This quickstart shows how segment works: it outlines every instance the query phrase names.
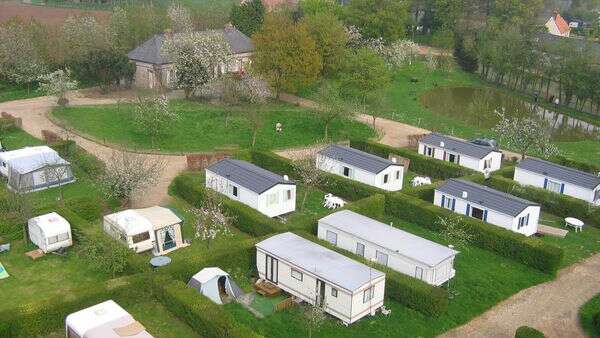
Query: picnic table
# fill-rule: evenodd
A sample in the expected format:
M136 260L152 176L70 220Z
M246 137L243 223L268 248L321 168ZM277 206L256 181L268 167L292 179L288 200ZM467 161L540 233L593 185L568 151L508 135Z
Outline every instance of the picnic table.
M565 219L565 226L570 226L574 228L575 228L575 232L580 231L582 231L584 224L584 222L576 218L572 217L568 217L566 218Z
M166 256L157 256L150 259L150 265L151 265L153 269L157 269L159 267L165 266L171 263L171 258L170 258Z

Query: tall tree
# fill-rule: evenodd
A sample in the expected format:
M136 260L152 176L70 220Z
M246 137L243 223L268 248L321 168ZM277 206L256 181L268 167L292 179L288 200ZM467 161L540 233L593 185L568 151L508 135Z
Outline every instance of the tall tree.
M322 62L315 40L311 37L305 24L296 24L284 13L270 13L265 18L265 22L261 28L253 37L255 48L252 66L253 71L261 75L267 80L278 95L281 90L293 92L316 82L322 69Z
M346 23L356 26L364 36L375 38L382 38L387 42L391 42L403 38L405 34L405 28L409 20L409 15L408 11L409 5L409 1L399 0L352 0L345 9L345 19Z
M48 74L40 76L38 79L39 83L39 90L47 95L56 96L58 105L65 106L69 101L66 97L66 93L77 88L79 82L75 81L69 68L65 69L60 69Z
M272 97L272 94L270 89L265 81L258 77L252 76L247 76L242 79L238 86L238 90L240 91L240 95L246 102L252 104L246 108L243 115L252 129L252 137L251 146L255 147L258 131L264 126L264 106L268 99Z
M98 23L95 17L91 16L69 16L64 20L62 31L62 42L65 53L66 63L73 64L82 61L91 51L96 50L107 49L109 45L108 38L105 27Z
M196 219L194 227L195 233L195 237L204 241L210 250L210 243L218 237L231 235L230 227L233 220L233 218L227 215L224 210L222 198L213 189L205 189L203 198L202 205L199 209L192 209L191 212L195 215Z
M166 130L176 122L179 118L178 111L170 109L168 100L166 96L162 95L160 96L138 97L135 107L134 121L137 126L139 131L150 136L152 148L154 147L158 138L165 135L170 131Z
M324 75L333 75L341 68L348 38L342 22L338 20L336 16L330 12L321 12L304 16L301 22L306 26L311 36L315 40L318 52L321 57L323 67L322 71Z
M230 15L230 21L240 31L250 37L257 31L259 30L264 20L265 10L262 0L250 0L237 4L233 5Z
M324 13L330 13L335 15L339 17L342 14L343 8L340 1L334 0L299 0L298 7L304 15L312 15Z
M391 74L382 57L371 50L366 48L362 48L347 54L344 68L340 75L340 85L345 96L355 99L359 104L367 104L373 93L385 90L391 84Z
M341 119L350 119L355 110L353 106L347 103L347 101L341 95L339 87L326 82L323 86L321 86L317 95L316 100L319 104L314 110L314 114L320 119L324 127L324 138L326 142L329 138L329 127L333 121Z
M170 20L171 24L172 31L176 33L189 33L193 31L194 27L189 9L182 6L180 4L172 3L167 10L167 14Z
M509 148L519 152L524 159L526 154L533 154L545 157L549 157L558 154L558 149L551 141L551 130L546 121L529 115L516 112L515 117L507 116L506 112L503 110L497 112L500 120L493 130L504 144Z
M126 55L113 49L105 50L94 50L90 52L86 58L76 64L74 68L75 72L81 80L93 81L100 84L101 90L104 92L108 91L113 85L118 85L121 80L132 81L135 71L135 65L129 61Z

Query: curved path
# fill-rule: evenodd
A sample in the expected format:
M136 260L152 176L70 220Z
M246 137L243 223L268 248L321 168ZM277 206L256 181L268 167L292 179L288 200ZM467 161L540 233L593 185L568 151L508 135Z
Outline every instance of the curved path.
M42 130L49 130L61 135L67 135L80 146L90 153L105 161L112 155L115 149L97 143L66 131L49 120L47 115L56 104L56 98L46 96L29 99L0 103L0 112L6 112L23 120L23 130L36 137L42 139ZM145 207L155 205L163 205L169 202L168 186L177 174L187 168L186 156L141 154L145 156L159 159L165 162L165 166L156 185L141 192L133 198L132 203L134 207ZM90 98L84 97L77 92L69 94L69 105L90 105L111 104L118 103L116 98Z

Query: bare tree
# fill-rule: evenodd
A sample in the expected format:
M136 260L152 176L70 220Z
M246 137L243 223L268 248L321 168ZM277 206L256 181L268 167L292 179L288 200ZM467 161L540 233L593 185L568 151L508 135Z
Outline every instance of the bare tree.
M25 242L28 240L27 231L27 222L33 215L33 207L30 196L29 194L21 194L12 192L8 192L6 198L4 199L4 203L0 204L2 208L1 211L3 215L12 215L14 221L18 224L23 224L23 238Z
M453 216L447 217L438 217L438 220L436 221L437 225L441 227L441 233L448 242L453 245L460 248L467 249L468 244L473 241L473 236L467 232L466 227L459 217Z
M311 148L295 155L292 161L294 171L297 176L299 181L307 187L304 192L300 209L302 212L304 209L305 203L308 196L309 190L308 188L317 188L321 185L326 182L326 177L321 169L319 169L323 163L318 163L318 161L323 161L317 156L318 148Z
M210 249L210 242L220 236L227 236L231 235L230 226L234 218L229 216L224 212L222 199L218 194L218 193L210 189L206 189L203 199L202 208L189 210L196 216L195 231L195 237L200 238L205 241L208 249Z
M328 131L331 123L337 119L351 119L355 111L355 107L347 102L347 100L343 99L338 86L330 84L325 84L320 88L316 101L320 103L314 110L315 115L320 119L324 126L325 134L324 136L326 141L328 139L329 135Z
M70 179L72 175L72 170L69 164L60 157L54 157L50 159L45 159L43 164L46 176L46 180L48 184L56 185L59 192L59 203L61 206L64 205L64 181Z
M245 110L244 116L251 128L252 132L252 147L256 146L255 145L258 132L264 125L264 106L268 99L272 97L272 93L267 83L259 77L247 76L242 79L239 84L240 95L244 100L253 105Z
M107 161L105 173L99 179L98 183L107 199L116 199L121 201L123 206L129 205L134 194L157 184L161 172L165 166L165 162L158 157L119 151L114 151L112 155Z

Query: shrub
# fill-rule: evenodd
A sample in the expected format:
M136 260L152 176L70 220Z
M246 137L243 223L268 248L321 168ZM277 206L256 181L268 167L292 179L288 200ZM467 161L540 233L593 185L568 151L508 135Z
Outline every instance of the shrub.
M385 210L385 195L377 194L372 196L350 203L346 208L355 212L369 217L376 218L380 218L384 216Z
M446 291L442 289L428 284L422 281L400 273L382 265L373 263L374 268L386 273L385 286L385 292L386 296L406 306L429 316L437 316L445 312L448 306L448 296ZM298 235L327 248L367 265L371 264L363 257L354 254L350 252L334 246L327 242L313 235L302 232L297 232Z
M515 334L515 338L545 338L546 336L541 332L531 327L525 326L521 326L516 330Z
M592 319L593 327L596 333L600 335L600 311L594 314Z
M552 158L551 157L550 161L561 165L578 169L587 172L594 174L600 172L600 166L582 162L577 161L561 156L556 156Z
M475 173L474 171L449 162L433 159L422 155L412 150L404 148L397 148L370 141L358 140L351 140L351 147L388 159L389 154L395 154L410 159L410 163L409 170L424 175L434 178L443 179L466 176Z
M210 300L193 289L187 287L185 283L179 281L161 277L155 279L156 290L160 291L156 293L158 298L170 312L186 323L199 334L206 337L257 338L262 337L250 329L236 322L230 314L224 310L222 306L217 305Z
M422 200L431 202L434 200L435 190L435 189L439 187L439 183L436 184L428 185L417 187L404 189L403 192L404 193L408 195L416 197Z
M80 147L72 140L61 140L53 143L49 146L60 154L60 156L66 159L90 177L94 178L102 174L105 168L104 163L97 158Z
M446 217L454 215L461 218L467 232L473 236L473 244L481 248L518 261L524 264L548 273L554 273L558 270L563 254L563 250L534 238L529 238L493 225L459 215L438 207L428 202L415 199L402 193L396 193L387 195L386 202L386 213L404 219L415 224L423 226L437 232L442 231L437 221L439 216Z
M71 210L79 216L87 221L94 221L102 218L103 205L103 201L97 199L84 196L76 197L65 200L65 206Z

